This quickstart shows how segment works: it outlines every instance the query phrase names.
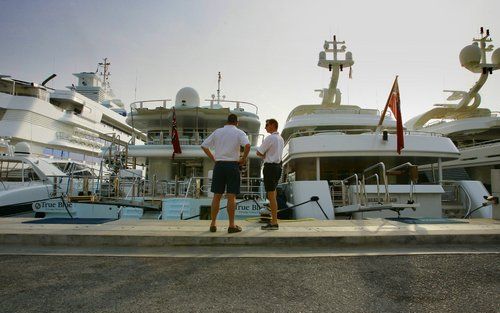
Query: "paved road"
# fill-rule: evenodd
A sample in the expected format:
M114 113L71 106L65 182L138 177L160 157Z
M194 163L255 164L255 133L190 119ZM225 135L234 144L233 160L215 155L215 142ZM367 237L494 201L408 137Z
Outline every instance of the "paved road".
M356 256L350 257L286 258L163 258L72 256L0 256L0 312L253 312L496 312L500 312L500 265L498 253L473 255Z

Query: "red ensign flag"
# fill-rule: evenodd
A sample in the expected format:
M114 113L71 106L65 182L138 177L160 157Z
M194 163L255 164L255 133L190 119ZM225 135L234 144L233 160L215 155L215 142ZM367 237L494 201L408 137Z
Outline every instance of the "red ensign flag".
M404 147L404 133L401 114L400 103L400 96L398 82L398 78L397 75L392 88L386 105L390 108L394 115L397 123L397 150L398 154L401 154L401 151Z
M177 152L179 154L182 153L180 145L179 138L177 130L176 119L175 108L176 107L172 108L172 125L171 138L173 149L172 160Z

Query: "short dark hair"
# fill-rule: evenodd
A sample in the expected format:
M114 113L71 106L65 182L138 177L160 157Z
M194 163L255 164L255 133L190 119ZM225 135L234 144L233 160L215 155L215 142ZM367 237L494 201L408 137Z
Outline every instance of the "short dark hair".
M278 128L278 124L277 120L273 119L267 119L266 121L266 125L269 124L274 125L277 130Z
M228 119L227 117L227 122L232 124L236 124L238 122L238 118L236 114L229 114Z

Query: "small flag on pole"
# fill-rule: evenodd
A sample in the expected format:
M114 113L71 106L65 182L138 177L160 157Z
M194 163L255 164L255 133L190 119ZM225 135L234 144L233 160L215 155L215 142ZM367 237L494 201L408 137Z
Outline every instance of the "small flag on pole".
M398 82L398 76L396 76L395 80L390 93L386 106L386 108L389 107L394 115L397 125L397 150L398 154L401 154L401 151L404 147L404 133L401 114L400 101L400 96Z
M172 108L172 127L171 138L173 149L172 159L174 159L176 153L180 154L182 153L180 145L178 133L177 131L176 118L175 108Z

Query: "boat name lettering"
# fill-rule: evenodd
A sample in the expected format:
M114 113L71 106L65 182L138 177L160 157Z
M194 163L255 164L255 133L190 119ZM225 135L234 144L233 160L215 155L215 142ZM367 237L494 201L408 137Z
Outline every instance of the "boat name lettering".
M256 204L248 205L240 205L242 204L238 205L237 209L239 210L250 211L258 211L259 209L259 208Z
M36 202L34 202L32 206L33 210L37 211L38 210L44 209L45 210L50 209L54 210L61 209L65 209L65 206L63 202L61 201L52 201L48 200L50 201ZM71 203L66 203L66 207L71 208Z

